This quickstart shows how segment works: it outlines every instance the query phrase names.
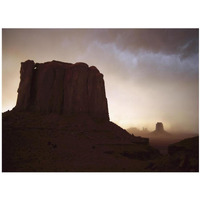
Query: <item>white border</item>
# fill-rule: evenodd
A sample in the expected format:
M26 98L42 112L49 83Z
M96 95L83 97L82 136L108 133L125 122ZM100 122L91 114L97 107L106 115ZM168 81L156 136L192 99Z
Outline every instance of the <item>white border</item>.
M71 1L40 1L42 0L28 1L22 0L16 1L12 0L10 1L2 0L0 6L0 14L1 28L199 28L199 22L200 16L198 0L182 1L175 0L161 1L157 0L151 1L146 0L134 1L128 0L118 1L114 0L92 1L91 0L79 1L75 0ZM105 173L0 173L0 190L1 199L7 200L16 199L25 200L38 199L60 199L95 199L99 200L108 199L155 199L163 200L176 199L199 199L200 195L199 190L199 173Z

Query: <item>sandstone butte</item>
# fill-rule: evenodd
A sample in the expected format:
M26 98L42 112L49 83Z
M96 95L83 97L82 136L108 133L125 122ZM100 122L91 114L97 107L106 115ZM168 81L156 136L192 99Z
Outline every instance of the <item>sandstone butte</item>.
M90 67L86 64L81 62L73 64L58 61L54 61L42 63L36 63L32 60L28 60L21 63L20 78L20 84L18 90L18 94L17 103L14 110L19 111L28 111L39 112L47 114L51 113L64 114L79 114L84 113L90 116L95 119L103 121L109 121L108 107L105 92L105 88L104 83L103 76L95 66Z

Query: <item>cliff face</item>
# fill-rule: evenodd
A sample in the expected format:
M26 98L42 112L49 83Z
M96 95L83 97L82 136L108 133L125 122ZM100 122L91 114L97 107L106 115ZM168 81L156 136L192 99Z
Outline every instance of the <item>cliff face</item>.
M103 75L99 72L97 68L93 66L91 67L84 63L79 63L73 64L60 62L56 61L48 62L41 64L35 63L29 60L28 61L21 63L20 78L20 83L18 91L18 96L17 103L15 109L21 111L33 111L45 113L70 114L77 114L84 113L91 116L95 119L108 121L109 119L107 101L105 93L105 88L104 84Z

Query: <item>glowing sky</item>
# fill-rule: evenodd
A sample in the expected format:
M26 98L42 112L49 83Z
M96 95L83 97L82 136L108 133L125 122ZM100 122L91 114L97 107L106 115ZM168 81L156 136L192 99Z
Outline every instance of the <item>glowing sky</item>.
M19 83L19 77L20 63L28 59L34 60L36 62L44 62L53 60L57 60L74 63L80 61L97 67L104 76L109 109L110 119L124 128L135 127L141 128L146 126L150 131L154 129L156 122L161 121L167 130L193 131L198 132L198 85L199 45L199 34L198 29L96 29L3 29L2 34L2 106L3 112L14 107L16 103L17 94L17 90Z

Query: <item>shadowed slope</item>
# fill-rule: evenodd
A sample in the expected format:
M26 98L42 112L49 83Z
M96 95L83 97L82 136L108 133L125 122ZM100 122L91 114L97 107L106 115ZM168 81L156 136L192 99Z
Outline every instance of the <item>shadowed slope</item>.
M173 144L169 145L168 150L168 155L166 155L155 161L152 161L148 167L146 168L153 171L163 171L168 172L166 171L187 172L199 172L199 135L195 137L185 139Z
M74 115L68 116L55 114L43 115L36 113L11 111L3 114L3 171L52 171L63 171L61 172L70 171L144 171L147 164L147 160L158 158L160 156L159 152L148 145L148 139L132 136L112 122L102 122L96 121L89 116L83 115L78 116Z

